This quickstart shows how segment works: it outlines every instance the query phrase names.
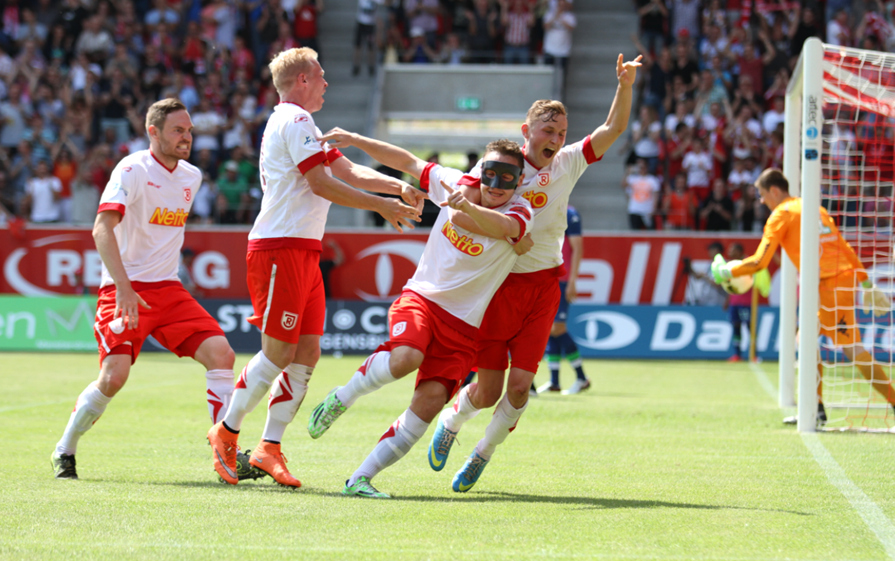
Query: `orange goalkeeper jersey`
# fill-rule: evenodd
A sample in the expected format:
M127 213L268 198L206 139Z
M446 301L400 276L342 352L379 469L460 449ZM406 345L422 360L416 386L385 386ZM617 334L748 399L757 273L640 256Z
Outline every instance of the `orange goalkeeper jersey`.
M778 247L781 245L798 270L800 266L801 240L800 226L802 210L802 198L789 198L778 205L771 214L764 228L763 237L755 254L743 260L740 265L733 267L731 271L734 276L753 274L769 265ZM820 279L827 279L852 270L857 271L857 280L862 283L867 277L864 267L851 247L841 235L837 227L825 208L820 207L821 222L820 227Z

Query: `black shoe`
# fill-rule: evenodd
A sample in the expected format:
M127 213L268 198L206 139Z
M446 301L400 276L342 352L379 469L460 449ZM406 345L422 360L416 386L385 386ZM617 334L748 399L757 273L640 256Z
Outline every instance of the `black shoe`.
M816 427L819 428L824 426L828 420L826 414L824 406L822 402L818 402L818 408L816 418ZM784 424L792 425L796 425L798 422L798 415L794 415L783 419Z
M251 450L247 449L245 453L238 451L237 454L237 468L236 470L238 481L259 479L268 475L263 471L258 469L251 465L249 461Z
M60 479L78 479L78 476L76 472L76 463L75 456L62 454L57 455L55 451L51 455L51 461L55 474L55 478Z

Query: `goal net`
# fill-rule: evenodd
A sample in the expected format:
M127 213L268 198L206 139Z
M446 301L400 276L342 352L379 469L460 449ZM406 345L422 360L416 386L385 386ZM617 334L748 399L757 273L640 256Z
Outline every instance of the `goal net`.
M809 39L805 46L787 92L784 173L794 185L791 194L803 197L802 246L798 294L795 289L796 275L792 268L784 271L781 317L781 337L794 328L796 312L801 336L798 343L798 422L800 431L815 431L818 397L823 401L827 417L826 430L895 431L895 415L884 393L891 392L888 382L895 355L895 332L891 312L878 316L862 311L863 293L857 273L836 274L847 267L845 256L822 255L821 243L826 235L819 221L819 208L823 205L865 267L870 280L892 298L893 258L893 180L895 176L895 55L822 44L818 39ZM793 371L792 348L781 348L781 405L791 404ZM842 343L855 332L862 342L852 347ZM819 337L807 337L808 332L824 334ZM822 306L819 293L827 293ZM818 376L818 357L823 368Z

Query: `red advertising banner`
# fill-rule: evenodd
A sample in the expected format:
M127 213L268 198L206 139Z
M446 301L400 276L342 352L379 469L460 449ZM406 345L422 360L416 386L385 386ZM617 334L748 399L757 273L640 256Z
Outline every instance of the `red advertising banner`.
M578 286L581 303L606 304L645 304L664 305L684 302L686 289L685 260L689 260L695 270L705 270L708 264L708 245L717 238L698 234L667 236L661 233L646 235L621 232L586 234ZM0 261L3 267L0 292L39 296L77 293L76 272L82 273L84 284L95 291L101 276L101 261L93 242L90 228L41 227L27 229L17 235L0 228ZM380 230L344 230L328 232L324 240L324 260L340 253L344 260L330 272L331 298L345 300L388 301L396 297L414 270L424 248L427 232L402 234ZM248 229L205 227L187 227L184 246L194 250L193 277L205 297L247 299L245 257ZM754 251L759 241L758 235L729 235L720 240L726 249L733 242L741 242L747 255Z

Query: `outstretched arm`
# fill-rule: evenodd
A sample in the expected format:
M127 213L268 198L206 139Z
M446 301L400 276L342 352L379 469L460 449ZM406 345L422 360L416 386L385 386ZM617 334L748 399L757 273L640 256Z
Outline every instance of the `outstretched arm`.
M349 132L335 127L318 140L322 142L328 142L332 147L339 148L354 146L363 151L379 162L389 167L405 172L417 179L421 177L427 163L404 149L381 141L365 137L356 133Z
M618 137L622 135L627 128L632 105L633 85L636 80L636 70L641 64L642 55L638 56L634 61L624 62L623 55L619 54L617 61L617 76L619 83L614 99L605 123L596 128L590 137L591 143L595 156L599 157L605 153Z
M426 194L401 180L381 173L368 167L351 162L347 157L342 156L331 162L330 167L335 177L354 187L373 192L401 196L405 203L421 211L426 198Z

